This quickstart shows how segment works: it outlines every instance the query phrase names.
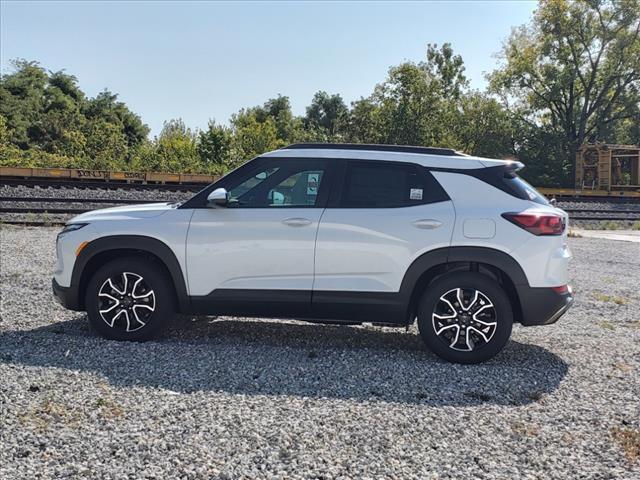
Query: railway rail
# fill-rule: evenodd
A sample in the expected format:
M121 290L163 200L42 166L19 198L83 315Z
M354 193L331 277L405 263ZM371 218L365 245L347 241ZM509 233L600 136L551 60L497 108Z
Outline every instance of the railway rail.
M85 181L63 180L54 179L50 180L28 178L0 178L0 185L54 188L70 188L89 189L112 190L122 189L131 190L148 190L192 192L197 192L206 186L206 184L191 184L187 183L183 184L157 184L127 183L103 181Z

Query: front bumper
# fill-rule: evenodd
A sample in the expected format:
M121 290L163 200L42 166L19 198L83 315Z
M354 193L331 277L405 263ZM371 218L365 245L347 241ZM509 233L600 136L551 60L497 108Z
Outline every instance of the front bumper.
M527 286L517 286L517 290L520 302L521 310L521 314L520 323L526 326L535 325L546 325L554 323L573 305L574 298L570 287L566 293L559 293L550 288L534 288Z
M73 310L81 310L78 299L78 293L76 288L70 287L61 287L53 277L52 282L52 287L54 296L57 302L61 304L65 308Z

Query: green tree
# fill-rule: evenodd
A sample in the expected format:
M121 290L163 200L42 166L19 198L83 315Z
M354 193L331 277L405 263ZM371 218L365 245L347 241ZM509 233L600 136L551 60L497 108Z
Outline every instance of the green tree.
M139 146L146 141L149 129L124 103L117 101L117 95L106 91L89 100L79 87L76 77L63 71L48 72L37 63L16 59L12 63L13 71L0 77L0 113L6 120L11 145L21 150L31 152L26 156L14 153L26 162L47 166L45 162L49 161L58 166L62 164L69 166L92 166L96 168L126 168Z
M523 121L534 127L543 128L545 132L555 132L564 139L563 168L572 178L576 149L584 142L609 138L620 122L629 119L637 123L640 119L637 106L640 101L640 0L610 0L542 0L531 24L515 29L502 50L503 65L490 76L491 85L511 110L518 113Z
M242 162L250 159L265 152L280 148L287 143L278 138L278 131L274 117L268 117L262 123L252 114L242 116L242 122L234 122L234 137L233 141L234 159L235 163Z
M514 155L514 138L515 134L514 121L510 113L503 108L497 100L479 92L472 92L461 97L459 114L450 120L450 127L455 136L455 147L469 154L494 158L501 158Z
M468 86L468 81L464 73L465 69L463 60L460 55L454 55L453 50L450 43L444 43L440 49L437 44L428 44L427 49L427 62L421 64L421 67L427 71L432 79L438 83L443 97L448 98L458 99Z
M199 132L198 137L197 151L202 164L211 171L217 173L222 173L231 160L233 136L231 129L222 125L217 125L214 120L210 121L206 130Z
M311 103L307 108L304 123L306 129L315 129L324 130L328 138L338 140L343 137L348 119L348 108L339 94L330 95L323 91L319 91L314 96Z
M10 140L12 144L24 150L29 149L32 145L29 135L30 128L38 121L44 106L44 93L48 78L46 71L36 62L19 59L11 61L14 72L0 76L0 114L5 118L11 133Z
M144 148L134 164L143 166L150 170L177 173L197 173L202 170L197 148L197 136L184 123L181 119L174 119L164 123L163 128L153 143L153 148Z
M111 123L119 126L126 138L128 147L135 149L147 139L149 133L149 129L147 125L143 123L140 117L134 113L122 102L117 101L118 96L105 89L94 98L87 101L84 108L85 114L89 120L98 119L103 119Z

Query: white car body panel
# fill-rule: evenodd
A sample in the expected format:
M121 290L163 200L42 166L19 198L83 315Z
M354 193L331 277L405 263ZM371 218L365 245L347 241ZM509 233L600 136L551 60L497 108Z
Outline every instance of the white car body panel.
M184 278L188 278L186 268L185 248L187 231L193 210L187 209L178 209L170 204L161 203L108 208L85 213L73 218L72 223L89 223L86 227L76 231L64 234L58 238L57 248L61 265L57 267L54 276L59 285L66 287L70 285L72 271L75 260L75 252L83 241L91 241L105 236L134 235L144 236L156 239L167 245L175 255L181 268Z
M456 207L456 222L452 237L451 246L477 246L495 249L511 255L522 267L531 287L552 287L568 284L568 263L572 256L567 243L567 228L562 236L536 236L517 226L502 217L502 213L551 213L563 215L568 223L568 215L560 209L526 200L516 198L474 177L465 174L445 172L433 172L434 176L445 189ZM481 219L493 219L495 223L495 234L490 238L470 237L464 233L465 222Z
M344 291L398 292L405 273L414 260L427 251L449 246L456 215L451 201L437 203L395 208L346 208L326 209L318 231L315 260L316 270L314 290Z
M232 289L307 290L312 289L314 270L314 249L319 220L323 212L323 208L206 208L194 210L187 241L187 267L191 295L206 295L219 288ZM295 225L295 219L305 219L310 222L305 225ZM282 223L288 219L293 219L294 226Z

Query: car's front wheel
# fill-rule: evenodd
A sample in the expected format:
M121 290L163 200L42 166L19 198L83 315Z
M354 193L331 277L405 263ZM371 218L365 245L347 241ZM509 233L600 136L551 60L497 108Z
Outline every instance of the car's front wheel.
M423 295L418 310L418 325L421 336L428 347L439 356L449 361L459 363L477 363L490 359L503 349L510 337L513 321L511 304L504 290L497 282L485 275L474 272L455 272L441 277L431 284Z
M153 261L134 257L112 260L97 270L88 283L85 299L85 305L91 326L104 337L116 340L144 341L158 336L164 329L175 311L174 295L170 287L171 283L163 269Z

